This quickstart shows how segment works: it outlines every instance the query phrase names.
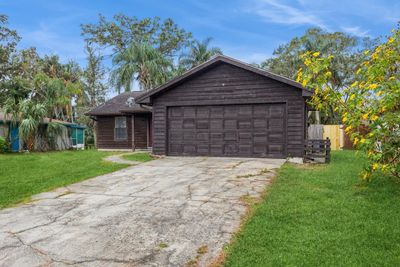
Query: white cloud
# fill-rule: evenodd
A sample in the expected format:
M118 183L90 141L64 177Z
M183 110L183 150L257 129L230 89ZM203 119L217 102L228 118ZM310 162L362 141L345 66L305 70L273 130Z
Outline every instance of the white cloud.
M369 35L367 30L364 30L359 27L359 26L356 26L352 27L341 27L342 31L343 31L349 34L359 37L368 37Z
M57 33L57 30L54 30L42 22L36 30L30 31L22 30L21 33L22 38L22 43L25 47L32 46L36 47L40 53L47 54L53 54L58 55L63 62L67 62L69 60L74 60L80 62L84 61L86 56L84 52L84 44L81 38L71 38Z
M323 28L327 28L325 24L315 15L308 11L303 8L299 8L281 3L275 0L256 0L253 6L247 10L252 13L256 14L261 17L268 22L280 24L291 25L310 25L317 26Z

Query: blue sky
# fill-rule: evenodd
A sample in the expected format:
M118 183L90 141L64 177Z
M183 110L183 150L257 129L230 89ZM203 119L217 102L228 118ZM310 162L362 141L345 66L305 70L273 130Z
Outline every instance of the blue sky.
M288 41L295 36L299 36L309 27L317 26L330 31L343 31L361 37L368 36L375 37L387 35L400 19L400 0L341 0L329 1L307 0L236 0L228 1L208 0L204 1L196 0L181 1L155 0L67 0L0 0L0 13L8 14L11 27L16 29L23 38L19 47L36 46L40 53L57 54L64 61L71 59L85 66L85 55L83 51L83 39L80 35L80 24L96 22L99 12L109 18L113 15L120 12L141 18L151 16L170 17L183 28L192 32L198 40L210 36L214 38L213 45L218 46L228 55L247 62L259 62L270 56L277 46Z

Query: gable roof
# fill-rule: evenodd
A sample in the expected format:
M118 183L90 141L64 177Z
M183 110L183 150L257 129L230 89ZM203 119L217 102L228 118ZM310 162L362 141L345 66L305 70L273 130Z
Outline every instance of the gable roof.
M175 78L160 86L143 93L136 98L136 102L145 104L150 102L148 98L155 95L176 85L190 78L196 74L219 63L224 63L232 65L246 70L280 82L290 85L299 89L303 91L303 96L312 96L312 91L304 87L299 83L293 80L287 78L259 68L224 55L219 55L189 70L183 74Z
M103 104L96 107L85 114L87 115L94 116L103 115L107 116L116 115L121 115L124 113L132 113L151 112L151 107L144 107L137 103L136 98L143 92L136 91L134 92L126 92L122 93L107 101ZM134 102L132 106L127 105L127 101L131 96Z

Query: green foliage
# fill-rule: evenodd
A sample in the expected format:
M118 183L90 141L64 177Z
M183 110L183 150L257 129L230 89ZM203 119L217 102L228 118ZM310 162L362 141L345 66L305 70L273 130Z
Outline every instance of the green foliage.
M256 267L275 266L400 266L399 254L400 232L399 224L400 218L400 208L398 201L400 194L399 184L380 173L376 173L376 178L367 186L359 180L357 174L361 171L366 160L365 154L351 151L332 151L332 161L329 165L321 166L294 165L286 164L279 170L277 179L267 188L265 200L254 208L254 212L241 231L236 237L228 250L225 266L229 267L240 266L252 266Z
M106 72L102 64L102 60L105 58L92 46L86 43L85 50L87 57L87 65L82 74L82 78L83 92L82 97L78 99L78 105L84 106L88 106L92 108L105 102L106 93L107 89L103 82Z
M342 122L347 126L345 131L351 135L354 145L368 154L369 161L362 175L363 179L369 180L372 172L379 169L400 178L400 64L400 28L392 32L385 42L377 46L371 53L368 49L364 53L366 59L360 64L355 72L352 83L338 91L333 90L334 79L332 72L334 66L332 62L334 57L321 57L318 52L307 52L302 57L307 68L298 70L298 79L303 85L314 89L314 94L310 102L315 108L323 110L332 108L342 115Z
M41 152L0 155L0 209L27 199L33 195L84 180L93 177L118 170L127 166L123 164L117 164L103 161L103 158L113 154L112 152L99 152L95 150L83 151Z
M111 81L119 94L122 88L126 91L131 91L133 83L135 79L139 82L141 89L147 90L152 88L165 82L167 78L167 73L168 69L171 65L171 61L164 57L162 53L147 44L139 43L131 43L129 47L121 52L116 54L113 59L114 69L111 75Z
M9 151L9 145L6 139L2 136L0 136L0 153L5 153Z
M2 80L9 75L13 71L13 67L10 63L11 57L15 50L17 45L20 40L20 38L16 31L11 29L7 27L8 21L8 16L0 14L0 80Z
M180 28L172 19L168 18L162 21L159 17L139 19L136 17L132 17L122 14L116 14L110 22L104 16L100 14L99 21L95 24L85 24L81 25L82 30L82 34L87 42L99 45L101 47L112 47L114 52L121 52L126 49L133 43L138 43L147 44L159 51L162 55L170 57L174 56L178 51L189 44L192 36L192 34Z
M207 38L202 41L195 40L191 46L189 50L189 53L183 54L180 56L179 63L181 65L188 69L192 68L198 65L207 61L213 57L217 55L222 55L222 51L220 48L216 47L209 47L210 43L213 39L209 37L210 38Z
M48 136L46 132L42 133L39 132L40 128L53 129L52 127L42 127L45 118L72 121L73 117L72 106L73 102L82 94L81 73L80 67L76 63L72 62L65 64L60 63L58 56L39 56L35 48L20 50L13 49L7 57L4 64L8 64L12 70L7 76L0 77L0 107L5 113L8 119L14 124L19 123L19 133L22 140L26 143L29 150L33 149L38 135ZM49 145L54 146L51 139Z
M294 38L288 43L280 46L274 50L273 57L261 63L260 67L268 70L274 73L282 75L292 79L296 79L298 69L306 67L301 55L309 51L318 51L322 57L327 57L334 56L331 60L330 65L331 81L330 88L342 94L342 89L352 83L355 69L362 61L365 56L361 51L371 47L378 41L366 38L362 40L353 36L340 32L326 32L318 28L310 28L303 36ZM331 123L336 123L340 122L340 114L334 111L332 106L327 106L321 113L321 121L326 124Z

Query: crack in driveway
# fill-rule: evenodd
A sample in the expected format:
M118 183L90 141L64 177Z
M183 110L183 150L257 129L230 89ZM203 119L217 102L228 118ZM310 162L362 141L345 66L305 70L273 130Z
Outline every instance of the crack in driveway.
M181 266L195 257L200 246L206 245L209 251L200 258L199 265L203 266L217 255L240 225L240 218L246 211L246 206L240 200L241 196L259 197L262 190L268 183L273 174L255 176L250 174L258 173L265 169L279 168L285 160L267 159L212 158L166 157L101 176L49 192L43 193L33 197L35 201L18 207L0 210L0 266L39 266L55 264L81 266L127 266ZM159 243L169 244L164 248L159 250Z

